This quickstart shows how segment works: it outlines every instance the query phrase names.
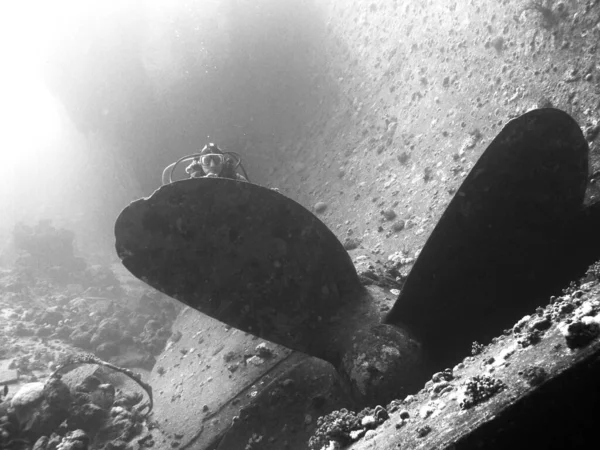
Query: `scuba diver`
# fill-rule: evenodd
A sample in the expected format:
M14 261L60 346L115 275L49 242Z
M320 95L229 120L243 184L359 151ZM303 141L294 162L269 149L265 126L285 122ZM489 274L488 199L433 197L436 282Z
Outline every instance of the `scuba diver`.
M223 152L215 143L208 143L199 153L185 156L165 168L162 175L162 185L167 184L172 182L172 174L178 164L185 161L193 161L184 169L190 178L201 178L205 177L226 178L243 181L250 181L242 164L241 158L236 152ZM243 175L238 172L238 168L242 171Z

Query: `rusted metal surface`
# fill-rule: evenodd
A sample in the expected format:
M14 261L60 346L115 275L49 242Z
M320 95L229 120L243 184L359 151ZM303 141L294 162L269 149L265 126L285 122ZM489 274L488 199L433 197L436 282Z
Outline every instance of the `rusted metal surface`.
M175 441L178 448L197 450L218 448L223 450L244 449L249 442L257 442L258 448L268 450L287 448L291 450L305 450L310 436L315 430L318 417L340 408L359 408L347 391L348 386L331 364L262 340L219 322L190 308L185 308L172 326L175 334L181 333L181 338L170 343L158 359L149 380L154 390L156 407L153 416L165 436L178 437L155 442L159 448L170 448ZM396 297L380 288L372 286L367 289L376 308L391 307ZM265 344L270 351L262 356L258 349ZM369 354L359 361L364 363L376 349L368 347ZM381 358L376 363L381 370L386 359ZM357 351L365 348L367 343L358 342ZM414 370L414 365L408 364L408 370Z
M474 340L486 341L490 339L552 292L565 286L573 279L573 264L580 266L582 271L595 260L582 261L572 257L577 252L575 236L587 182L588 166L588 146L578 125L568 114L556 109L542 109L530 112L508 123L488 147L462 184L430 236L411 271L395 305L386 319L386 323L406 325L415 332L441 368L465 354Z
M452 371L453 377L449 382L433 378L420 391L399 406L369 440L361 439L348 450L380 449L433 450L567 449L587 449L596 447L599 415L596 406L600 400L600 392L597 387L600 370L600 285L597 280L582 285L581 289L573 294L560 297L542 311L524 317L513 329L512 333L498 337L477 356L467 358ZM502 390L468 408L460 407L466 393L465 387L474 377L484 375L500 381L505 385ZM566 339L566 328L569 323L586 323L577 346ZM523 345L524 339L534 331L540 332L542 320L547 323L537 340L528 345ZM572 305L575 309L566 309L565 305Z
M285 348L260 340L225 325L190 308L185 308L180 314L173 326L173 332L181 336L176 342L172 340L158 359L150 378L155 394L156 408L153 417L167 435L177 436L178 447L193 450L214 448L226 433L241 409L255 403L257 397L273 379L298 362L299 357L306 358ZM256 349L262 343L271 352L262 358ZM157 442L159 448L171 448L171 442Z

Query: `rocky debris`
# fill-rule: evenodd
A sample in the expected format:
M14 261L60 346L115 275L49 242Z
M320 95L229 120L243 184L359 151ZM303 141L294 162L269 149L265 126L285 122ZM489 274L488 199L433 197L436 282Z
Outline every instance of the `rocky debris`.
M143 381L140 375L128 369L106 362L91 354L76 354L68 356L59 363L55 371L51 374L50 379L51 380L60 376L59 374L72 370L74 366L85 364L95 364L107 369L113 370L123 374L139 385L148 394L148 401L136 407L138 412L140 412L147 408L146 416L152 411L153 405L153 398L152 387ZM101 403L107 403L106 394L110 396L111 386L98 385L97 380L93 379L86 379L85 383L80 390L90 393L90 388L94 388L94 391L99 390L98 395L104 398ZM114 391L112 397L114 400Z
M36 443L34 448L41 450L86 450L89 448L90 440L89 436L82 430L77 429L77 430L68 431L63 437L55 434L49 437L45 436L41 437Z
M512 332L517 338L517 343L522 347L526 347L537 344L541 339L545 331L547 331L552 325L553 317L553 313L546 313L543 308L538 308L538 313L534 316L526 316L519 320L512 328Z
M482 344L477 342L473 342L472 344L471 351L471 355L474 356L478 355L479 354L484 350L485 346Z
M494 378L487 375L478 375L480 376L475 376L468 380L464 387L462 394L463 398L459 403L460 407L464 409L470 408L488 399L501 390L505 389L506 385L500 380Z
M112 269L102 265L90 266L75 253L73 234L44 222L32 227L20 225L15 228L13 243L16 249L16 267L0 271L0 302L3 312L0 316L0 358L2 383L16 383L17 387L0 406L0 447L10 449L34 447L38 449L79 448L85 449L126 448L135 438L144 436L143 395L139 392L120 391L123 382L113 373L96 372L101 379L89 379L79 386L65 384L56 370L64 370L65 362L80 363L74 356L77 347L92 351L116 363L124 362L123 366L151 369L155 362L154 353L160 353L171 334L170 327L181 308L163 295L135 285L124 288ZM85 360L97 364L98 360L94 354ZM44 250L52 249L53 255L48 256ZM107 367L117 367L113 364L106 363ZM130 371L135 380L139 376Z
M259 357L264 358L271 358L274 356L274 352L272 348L270 348L266 343L262 343L258 345L257 345L255 349L256 352Z
M584 278L580 281L582 281L582 286L592 282L596 281L600 281L600 261L597 262L589 267ZM588 285L588 288L592 286Z
M10 403L16 414L18 419L22 422L26 421L33 411L43 400L44 388L44 383L38 382L30 383L25 385L15 394Z
M411 264L415 261L415 258L409 257L406 252L402 251L403 252L394 252L388 256L388 261L391 265L389 266L398 269L403 266Z
M434 383L439 383L451 381L454 379L453 373L453 369L448 368L444 370L445 371L435 373L430 380Z
M314 206L314 210L317 214L321 214L324 213L327 208L328 205L324 202L317 202Z
M387 288L401 288L402 284L402 280L397 276L395 276L395 272L392 270L381 269L380 267L370 266L365 267L361 267L357 273L362 284L366 286L370 285L374 285Z
M382 218L387 221L391 221L395 219L397 216L397 215L395 211L391 209L387 209L381 211Z
M105 265L89 265L83 257L77 255L75 243L75 233L70 230L53 226L50 220L41 220L36 224L32 226L21 223L16 224L13 230L12 243L16 253L15 267L12 279L7 280L6 286L10 291L19 292L32 287L37 283L43 282L52 283L62 287L77 284L86 286L85 294L89 295L102 296L115 296L123 293L121 284L111 268ZM60 320L57 312L50 312L43 323L51 324Z
M392 230L397 233L405 229L406 223L404 220L397 220L399 221L395 221L392 225Z
M19 374L18 370L11 369L7 368L0 368L0 386L8 386L8 384L12 384L19 381Z
M157 320L149 320L146 324L139 338L135 338L134 341L141 345L146 351L155 356L161 353L167 344L168 341L171 336L171 332L168 326L165 326L164 322Z
M532 366L526 368L518 373L532 386L536 386L542 383L546 379L548 375L546 370L542 367L536 366Z
M348 237L344 240L343 244L344 250L345 248L348 252L349 251L353 250L359 247L361 242L360 239Z
M408 162L410 158L410 153L409 153L405 151L397 155L397 158L401 165L406 165Z
M27 280L33 277L45 276L54 281L61 282L80 281L86 268L86 262L81 258L76 256L74 244L75 236L74 232L66 229L54 227L50 220L40 220L36 225L30 226L23 223L16 224L13 230L13 245L19 253L16 263L20 279Z
M88 267L87 267L84 275L86 287L88 286L98 294L105 292L113 293L114 294L119 292L120 288L120 283L114 272L109 267L101 265L93 265Z
M428 435L432 430L431 426L427 425L423 425L425 426L418 427L416 430L417 435L420 439Z
M24 385L14 396L11 402L11 409L7 410L8 415L14 414L15 419L19 426L18 432L19 436L33 442L43 435L52 433L68 416L68 410L71 399L70 391L67 386L58 379L52 379L45 383L32 383Z
M381 406L377 406L374 408L366 408L357 413L343 409L321 417L317 421L317 429L309 442L309 448L312 450L320 450L323 448L340 448L349 444L365 436L367 431L375 429L389 418L387 410Z
M6 306L8 313L6 320L7 343L34 336L48 340L58 340L67 345L94 352L100 357L114 362L118 365L151 369L157 355L163 350L171 333L170 327L178 312L178 307L173 307L173 302L165 301L157 305L159 298L164 299L163 294L143 294L137 309L105 297L93 297L82 293L83 287L78 293L62 294L50 294L52 287L45 285L41 279L28 284L28 289L36 289L37 295L41 292L46 294L32 302L18 294L11 294L0 298L0 303ZM32 354L21 352L13 357L8 369L18 370L21 375L32 376L34 371L47 371L51 365L56 363L59 356L58 352L39 348ZM0 353L4 351L4 357L11 357L14 353L9 347L0 347ZM8 276L0 277L0 285L12 276L13 270ZM59 291L63 288L58 285L53 287ZM148 305L144 304L147 299Z
M586 316L579 320L561 326L561 331L565 338L568 347L573 349L586 346L589 343L600 334L600 318Z
M584 135L587 141L589 142L593 142L600 133L600 120L597 120L595 124L593 125L588 125L584 130Z
M103 382L95 376L88 376L75 386L69 386L63 382L59 374L55 371L45 383L38 382L26 384L12 397L9 408L3 410L0 425L2 433L0 442L2 448L7 448L11 442L35 442L34 448L42 450L105 448L124 448L135 438L143 438L144 426L144 415L140 414L140 402L143 396L117 390L113 385ZM92 356L83 355L69 360L59 367L59 371L74 364L90 362L108 365ZM150 388L140 380L136 380L145 390ZM116 368L121 372L128 373L126 369ZM150 411L152 406L150 397Z
M374 260L363 255L359 256L354 259L354 263L360 280L363 285L375 285L380 287L397 291L394 295L398 295L399 292L414 260L414 258L407 257L406 252L394 252L386 259L388 261Z
M521 347L526 347L537 344L541 339L541 334L538 330L530 329L525 333L520 335L517 342Z
M552 324L551 319L547 317L537 319L531 324L531 328L538 331L544 331L548 329Z

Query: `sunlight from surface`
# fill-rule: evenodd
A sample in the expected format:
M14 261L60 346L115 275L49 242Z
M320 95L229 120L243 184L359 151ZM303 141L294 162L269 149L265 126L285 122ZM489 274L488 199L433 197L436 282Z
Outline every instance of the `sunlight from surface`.
M88 243L97 238L103 239L112 253L112 220L123 204L140 195L138 182L117 162L121 143L110 141L90 127L84 131L75 124L80 123L77 109L67 110L56 95L68 96L68 83L57 83L54 77L62 71L70 69L68 55L93 52L94 39L118 39L122 28L133 24L134 32L147 33L147 41L154 35L160 42L172 17L189 8L187 0L25 0L17 2L0 2L0 51L2 66L0 73L0 202L0 261L4 249L10 243L12 230L18 222L33 224L39 220L48 220L75 231ZM159 68L171 66L168 46L158 45L164 54ZM203 4L218 4L219 0L197 0ZM51 82L56 84L61 93L54 95ZM74 60L73 69L80 67ZM78 76L71 71L68 76Z
M47 153L61 133L61 121L59 115L60 106L47 89L41 74L53 48L65 37L63 33L77 18L82 12L81 8L84 3L71 0L60 0L51 2L37 1L6 2L0 10L0 48L4 61L0 87L0 122L5 130L0 139L0 162L4 172L12 166ZM1 173L4 179L9 174Z
M142 9L152 8L169 3L165 0L144 1L90 0L55 0L51 2L44 0L26 0L21 2L4 2L0 9L0 49L3 60L2 70L0 74L0 122L4 131L0 139L0 164L4 165L49 152L61 132L60 106L47 89L42 76L45 66L53 51L66 41L74 37L78 27L85 26L86 19L103 20L127 8Z
M0 53L2 57L2 69L0 73L0 178L0 228L9 226L11 222L21 218L47 215L49 211L54 212L74 198L72 192L81 190L75 184L81 164L86 162L87 144L83 137L76 138L74 128L61 104L51 93L46 84L44 77L53 54L71 40L76 38L78 29L87 26L94 21L110 21L110 16L126 9L137 11L149 4L159 4L166 0L150 2L115 0L94 1L88 0L27 0L18 2L2 2L0 9ZM89 180L78 181L89 184Z
M49 149L59 136L61 125L57 103L40 80L28 75L24 75L18 78L8 79L8 87L4 82L0 90L1 101L0 106L0 120L6 130L0 139L3 151L0 159L1 165L13 163L24 158L38 157Z

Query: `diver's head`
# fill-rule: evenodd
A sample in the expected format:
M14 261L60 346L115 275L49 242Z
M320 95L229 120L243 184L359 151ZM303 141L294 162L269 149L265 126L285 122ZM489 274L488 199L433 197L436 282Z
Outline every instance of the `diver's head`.
M225 161L225 156L221 150L213 143L209 143L201 150L199 160L203 170L208 177L218 177L221 173L224 167Z

